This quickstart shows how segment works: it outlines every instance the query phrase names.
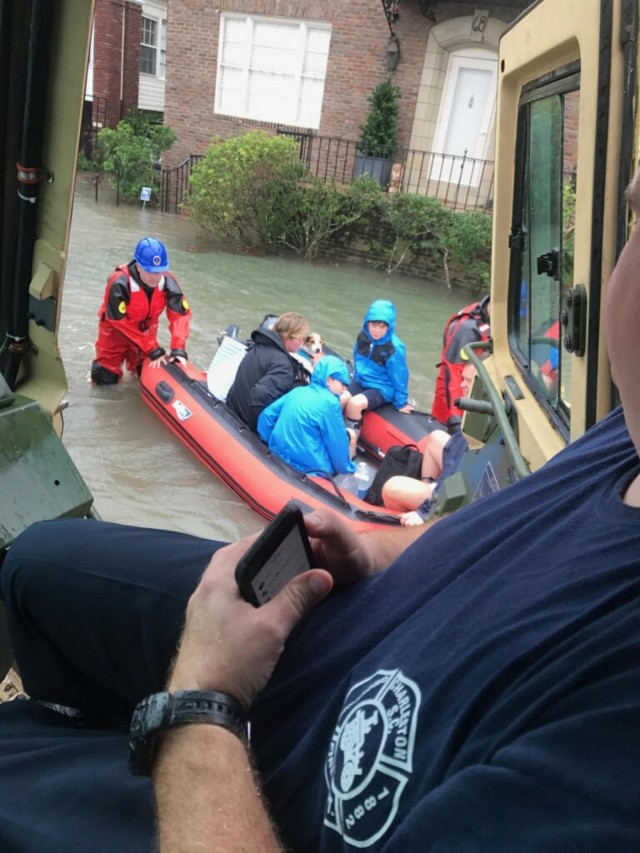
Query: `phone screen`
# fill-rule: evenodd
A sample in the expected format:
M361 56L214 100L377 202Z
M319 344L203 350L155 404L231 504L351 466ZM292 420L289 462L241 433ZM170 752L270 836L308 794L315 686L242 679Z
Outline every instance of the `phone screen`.
M311 568L313 558L300 507L290 502L272 521L240 560L236 568L236 580L244 598L255 606L260 606L273 598L295 575Z

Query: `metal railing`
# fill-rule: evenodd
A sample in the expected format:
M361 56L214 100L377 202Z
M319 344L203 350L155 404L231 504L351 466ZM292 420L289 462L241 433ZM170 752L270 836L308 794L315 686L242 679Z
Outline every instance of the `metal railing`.
M327 183L347 184L352 183L357 151L357 143L353 141L335 137L317 136L310 132L300 132L278 129L278 134L292 137L300 143L300 159L306 163L310 173Z
M476 210L491 211L493 205L494 161L469 157L466 153L462 155L454 155L410 149L399 150L395 158L389 186L390 190L436 198L449 208L456 210ZM306 164L310 173L327 183L348 184L352 182L356 173L357 142L337 137L317 136L307 131L279 130L279 133L296 139L300 146L300 157ZM367 163L362 171L367 172Z
M108 103L106 98L96 96L91 100L85 100L83 111L81 131L81 143L80 148L82 152L88 160L92 160L96 157L97 151L97 136L100 130L107 126L107 109Z
M462 155L452 155L435 152L406 149L398 152L394 159L388 191L419 195L438 199L444 205L453 210L480 210L491 213L493 205L494 175L494 162ZM309 131L278 128L278 133L295 139L299 146L299 155L310 173L324 182L345 185L351 184L356 174L367 173L368 165L356 166L358 153L356 141L336 137L318 136ZM201 160L203 155L190 155L177 166L163 168L161 172L160 207L164 212L177 213L188 197L189 181L194 165Z
M175 167L162 167L160 177L159 204L162 211L168 213L178 213L182 204L186 201L189 191L189 182L194 166L202 159L203 155L190 155Z
M446 206L454 210L476 210L491 211L493 206L494 176L494 162L462 155L453 155L422 151L406 150L401 165L400 185L398 189L405 193L423 195L437 199Z

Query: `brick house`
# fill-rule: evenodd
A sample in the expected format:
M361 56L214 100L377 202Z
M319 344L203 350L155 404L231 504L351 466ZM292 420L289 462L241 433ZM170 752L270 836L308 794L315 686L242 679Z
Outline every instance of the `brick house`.
M93 30L88 67L83 122L83 137L86 141L86 147L91 147L93 135L102 127L114 127L127 113L136 108L160 114L164 112L166 38L167 34L167 0L96 0Z
M213 135L227 138L257 127L268 129L284 128L318 139L329 137L356 141L368 111L367 98L376 84L390 75L400 90L399 150L404 152L403 179L418 191L424 164L416 154L433 151L428 167L446 171L448 160L465 157L482 161L493 159L498 37L527 4L529 0L499 0L480 7L472 3L437 0L231 0L183 0L169 3L164 121L178 133L178 141L164 161L174 166L189 155L204 153ZM478 184L480 178L469 163L462 181Z

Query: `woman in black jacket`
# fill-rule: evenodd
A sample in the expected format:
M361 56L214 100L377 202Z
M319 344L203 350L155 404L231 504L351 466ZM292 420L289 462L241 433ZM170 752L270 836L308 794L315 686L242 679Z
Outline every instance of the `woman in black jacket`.
M252 344L241 362L235 379L228 393L227 404L252 430L256 430L258 417L264 408L297 385L305 384L307 380L302 367L289 355L298 351L308 333L308 324L303 316L295 312L287 312L278 317L272 329L261 327L251 333Z

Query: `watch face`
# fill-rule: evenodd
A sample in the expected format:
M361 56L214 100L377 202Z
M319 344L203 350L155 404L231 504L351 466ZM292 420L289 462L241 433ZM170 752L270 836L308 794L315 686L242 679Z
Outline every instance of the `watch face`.
M134 713L131 729L134 736L142 736L149 732L159 729L162 725L167 706L168 706L170 695L166 692L151 695L138 705Z
M137 775L147 775L151 772L154 750L154 733L162 726L171 695L165 692L152 695L141 701L135 709L132 718L129 735L129 765L132 772Z

